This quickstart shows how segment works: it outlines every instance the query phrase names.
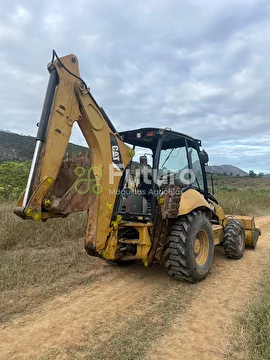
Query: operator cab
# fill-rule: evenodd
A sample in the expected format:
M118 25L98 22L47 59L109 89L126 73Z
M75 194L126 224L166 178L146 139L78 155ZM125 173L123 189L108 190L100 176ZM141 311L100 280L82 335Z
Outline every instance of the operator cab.
M188 136L168 129L148 128L127 131L119 133L122 140L134 149L135 155L132 161L126 170L123 176L119 193L118 212L124 220L137 221L151 221L155 216L157 202L157 198L167 187L176 187L182 192L192 188L203 194L206 199L208 198L208 193L206 177L204 165L208 161L208 157L205 152L200 150L201 141Z

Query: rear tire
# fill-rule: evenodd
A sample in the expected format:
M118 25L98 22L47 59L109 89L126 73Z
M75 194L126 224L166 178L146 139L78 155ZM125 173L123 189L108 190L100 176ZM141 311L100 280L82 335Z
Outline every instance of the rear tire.
M204 279L208 273L211 267L214 253L214 241L211 222L203 212L199 211L194 211L189 214L176 219L173 224L166 242L166 248L164 253L165 261L165 265L168 269L171 276L178 280L183 280L194 283Z
M225 254L228 258L235 259L239 259L243 257L243 252L244 254L246 240L245 237L245 230L243 225L241 221L235 219L231 219L227 224L224 229L224 236L223 245Z

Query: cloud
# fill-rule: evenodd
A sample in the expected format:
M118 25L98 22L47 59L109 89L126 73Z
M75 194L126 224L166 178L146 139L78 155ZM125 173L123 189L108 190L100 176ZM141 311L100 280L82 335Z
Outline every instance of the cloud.
M84 0L69 0L69 6L62 0L50 0L45 3L28 0L18 2L1 0L2 15L0 22L0 128L32 135L36 132L35 125L39 120L48 77L46 67L51 57L51 51L54 47L60 55L75 53L79 58L81 75L89 85L96 99L104 108L119 131L144 126L168 127L201 139L210 156L212 164L228 163L248 169L252 167L257 171L270 171L267 149L270 135L269 114L270 75L268 46L270 38L270 3L265 0L235 0L206 2L202 0L175 1L171 0L153 0L130 2L120 0L99 2ZM81 142L78 131L74 131L73 141Z

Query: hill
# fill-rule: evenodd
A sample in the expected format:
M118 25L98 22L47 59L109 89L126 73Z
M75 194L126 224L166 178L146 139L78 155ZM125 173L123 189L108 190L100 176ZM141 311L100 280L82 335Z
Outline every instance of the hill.
M16 160L21 161L31 160L34 152L35 144L35 137L29 136L20 135L15 133L0 130L0 162ZM77 145L70 143L69 144L66 152L72 153L86 152L88 149L82 146Z
M248 173L237 167L230 165L216 165L212 166L208 166L206 167L206 171L217 174L225 174L233 176L247 176L248 174Z
M0 130L0 163L6 161L12 161L16 160L21 161L31 160L33 155L35 144L35 138L31 136L26 136L14 133L8 131L4 131ZM237 167L230 165L216 165L214 166L207 166L205 170L212 173L221 174L225 174L235 176L246 176L249 174ZM69 143L67 150L67 152L72 153L86 152L88 149L85 147Z

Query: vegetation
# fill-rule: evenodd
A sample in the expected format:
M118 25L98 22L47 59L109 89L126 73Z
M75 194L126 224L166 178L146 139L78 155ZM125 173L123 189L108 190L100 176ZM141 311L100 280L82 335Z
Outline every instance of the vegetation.
M9 199L13 197L18 197L19 195L24 189L26 185L31 163L30 161L24 162L13 162L5 162L0 165L0 196L6 199Z
M32 312L38 306L53 296L67 292L79 286L85 285L95 281L108 270L105 262L96 258L88 257L83 248L83 239L85 235L86 213L73 214L64 219L56 219L43 223L36 223L22 220L13 215L14 201L2 199L0 206L0 251L1 255L0 270L0 322L4 323L24 313ZM247 215L253 214L258 215L270 214L270 179L246 177L248 178L224 176L214 176L217 197L227 213ZM249 349L249 360L262 360L270 358L270 308L269 304L270 292L270 277L267 273L264 281L258 292L258 299L241 319L238 324L238 333L243 335L242 345ZM0 188L21 190L25 185L29 168L29 163L12 162L0 165ZM141 316L133 329L149 329L144 324L145 318ZM119 347L123 345L122 335L116 334L115 340ZM136 334L131 333L128 340L131 345ZM97 263L99 270L96 274L91 272ZM97 349L97 351L107 356L106 349ZM7 197L18 196L11 191ZM166 312L161 320L166 324ZM112 353L119 349L110 347ZM176 297L178 294L177 286L175 286ZM150 318L155 315L149 312ZM240 348L235 351L244 351ZM142 334L145 338L147 332ZM128 321L126 326L131 325ZM133 352L137 351L135 346ZM74 348L74 352L79 350Z
M14 133L9 132L0 130L0 162L7 161L22 161L31 160L33 156L36 141L34 137L30 136L25 136ZM88 149L82 146L76 145L69 142L67 149L67 153L75 153L84 152L88 150Z
M270 279L269 272L266 272L263 277L263 281L257 285L257 295L255 300L245 312L244 315L237 319L236 330L239 335L232 340L232 346L229 352L234 358L237 353L237 359L252 360L263 360L270 359ZM252 172L248 177L243 178L215 175L214 180L216 192L215 196L219 199L219 203L223 206L227 213L234 214L236 213L241 215L252 214L257 216L270 214L270 178L263 178L261 174L255 176Z
M249 354L250 360L257 360L270 359L270 292L270 277L268 272L264 278L264 280L261 284L259 291L260 296L255 303L250 306L249 310L244 317L241 318L240 323L242 326L242 328L248 336L248 346L250 350Z
M98 259L89 258L83 248L83 239L85 234L86 214L84 213L70 215L67 219L52 220L45 223L37 223L21 220L13 214L14 203L10 202L0 203L0 251L1 255L0 270L0 322L4 322L25 311L31 311L42 302L54 295L69 291L72 288L95 281L89 271L92 262Z
M247 214L256 216L265 215L270 213L270 191L265 189L256 189L250 188L238 189L235 187L224 186L219 188L218 188L215 195L219 201L219 203L225 210L227 214L232 214L245 215Z
M258 284L256 284L256 295L254 300L240 317L236 319L235 324L236 331L239 336L231 338L231 346L227 353L228 358L243 360L266 360L270 359L270 282L270 278L268 270L262 276L263 280ZM237 353L237 357L233 356Z

